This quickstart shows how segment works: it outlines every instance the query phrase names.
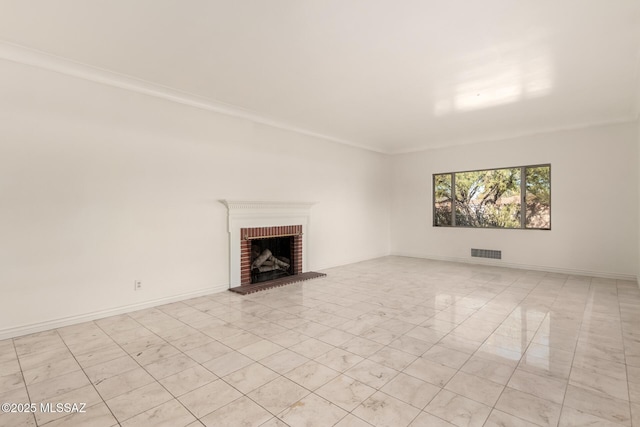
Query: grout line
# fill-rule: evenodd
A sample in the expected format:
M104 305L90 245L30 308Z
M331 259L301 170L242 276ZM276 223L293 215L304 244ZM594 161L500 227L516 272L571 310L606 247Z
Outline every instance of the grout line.
M24 376L24 371L22 368L22 364L20 360L20 356L18 354L15 342L15 339L12 338L11 340L14 353L20 370L20 374L22 378L22 381L29 403L34 403L31 398L30 392L28 387L26 383L26 379ZM35 413L31 413L35 425L38 426L37 419Z
M123 348L130 343L120 344L112 336L143 328L150 332L149 337L157 337L161 343L142 349L145 351L151 348L168 345L176 349L177 353L168 357L186 357L210 372L219 380L238 391L242 395L216 410L216 411L229 405L244 397L266 410L263 406L249 396L253 391L245 394L224 378L232 373L221 376L203 366L210 361L199 363L186 352L209 344L184 349L175 343L183 337L168 339L167 331L187 327L212 339L216 343L230 348L230 352L242 354L241 350L255 343L231 347L226 344L229 340L243 333L248 333L256 336L260 339L281 346L282 350L259 359L250 358L249 366L256 364L270 369L263 361L269 357L285 350L298 354L312 362L318 363L322 366L334 369L316 360L331 351L338 349L353 354L357 354L341 348L352 341L361 339L374 342L382 347L365 357L358 355L362 360L338 374L313 390L288 378L286 375L296 369L299 365L282 373L276 372L277 376L256 389L284 377L304 389L306 393L301 399L314 395L327 400L315 392L330 382L343 375L361 382L345 373L366 361L375 362L370 358L388 348L411 355L412 361L399 370L383 363L383 367L392 369L395 373L382 384L376 387L364 384L375 389L362 402L379 392L420 410L413 421L424 411L431 402L447 385L464 367L474 357L500 364L501 362L479 356L482 347L495 335L503 336L510 340L514 337L497 332L514 313L525 304L540 305L546 313L535 329L528 330L523 338L520 359L511 372L498 397L493 405L480 404L490 407L489 417L496 407L514 374L520 367L522 361L533 344L544 323L551 320L551 312L558 312L561 308L553 307L566 297L564 291L569 291L569 276L565 276L561 285L552 287L544 283L545 277L556 277L552 275L531 276L538 279L535 284L520 287L516 278L504 283L489 278L478 280L483 276L487 277L496 269L492 268L461 268L460 273L453 277L455 284L448 289L450 298L445 305L440 305L427 316L417 312L408 314L409 310L405 310L404 304L408 304L412 307L424 307L428 304L435 303L435 296L448 287L441 279L446 278L447 270L431 271L432 275L427 280L429 288L428 296L412 303L416 295L424 295L425 285L419 279L412 283L410 278L420 272L418 268L409 268L399 275L394 269L387 273L383 272L375 278L364 264L361 272L333 277L322 282L322 286L307 283L293 289L276 288L254 296L240 297L216 295L204 296L181 302L176 302L110 318L121 317L133 321L138 326L120 331L107 332L108 327L103 320L88 322L98 328L113 344L119 348L152 378L153 382L157 383L175 400L198 420L210 415L213 411L199 418L190 410L154 376L148 371L147 367L167 359L162 357L144 365L133 355L138 352L130 353ZM454 333L460 328L467 328L477 329L474 316L484 313L493 315L494 311L484 310L493 302L501 302L504 298L515 305L507 314L495 314L503 319L488 329L480 328L487 335L471 353L463 352L467 356L464 362L457 367L447 366L455 372L443 385L430 401L420 409L400 398L381 390L402 373L415 378L404 371L421 357L435 363L443 363L423 357L438 344L449 351L460 351L457 346L447 343L441 344L448 336L464 342L469 340ZM430 347L419 355L407 352L402 348L391 347L392 343L400 339L418 328L429 328L439 335L434 343L415 338ZM190 313L183 314L183 308L188 312L187 308L194 310L193 314L202 313L214 320L219 320L241 331L229 336L215 338L202 331L203 326L191 326L201 321L191 320ZM585 304L577 326L578 337L574 343L571 363L559 415L561 418L578 345L583 331L588 331L585 316L589 299L597 295L598 285L590 280L585 296ZM280 333L266 334L263 328L251 328L251 321L254 317L282 329L282 333L291 332L298 334L304 340L286 346L275 343L272 338ZM335 345L318 338L326 331L338 331L350 334L348 327L367 326L363 330L339 345ZM317 340L328 345L329 350L311 358L290 348L312 339ZM174 321L180 322L180 326L164 329L152 328L156 313ZM369 339L367 333L376 329L395 336L392 342L385 343ZM88 379L85 369L77 360L78 356L91 353L98 350L72 352L60 331L56 329L55 334L64 344ZM452 328L441 334L433 323L440 320L449 309ZM623 357L627 357L620 302L620 296L616 286L616 297L623 341ZM418 324L399 319L404 315L412 318L411 314L428 317ZM483 304L475 308L464 306L465 299L480 298ZM16 343L12 339L12 344L19 364L23 382L28 394L28 389L17 352ZM357 417L352 411L361 406L361 401L351 412L330 401L331 405L338 407L347 413L343 418L350 414ZM405 281L404 293L398 294L393 292L397 285ZM95 385L90 381L95 390L116 420L117 419ZM235 324L236 316L251 316L248 320ZM466 316L458 317L454 315L455 308L462 309ZM149 385L147 384L117 395L112 399ZM275 415L268 411L272 416L267 422L283 414L284 410ZM304 334L299 328L303 324L313 329L305 329ZM342 314L346 317L339 323L335 319ZM350 281L354 284L347 289L342 286ZM307 305L300 304L303 298L310 301ZM186 393L206 387L210 382ZM278 302L283 296L287 299L284 303ZM591 319L595 324L599 324L600 319ZM627 392L629 392L628 372L627 374ZM423 262L409 265L422 266ZM551 296L553 292L552 302L546 302ZM327 328L318 334L317 329ZM401 328L403 322L409 329ZM188 301L199 301L191 305ZM154 407L158 407L168 402L164 402ZM516 277L528 277L524 274ZM625 372L628 367L625 360ZM531 373L543 377L543 374ZM478 377L488 381L493 381L482 377ZM358 305L358 310L351 309ZM139 414L153 409L149 408ZM94 366L110 362L106 361ZM432 384L419 378L423 382ZM295 323L296 318L300 324ZM462 396L466 399L475 400Z

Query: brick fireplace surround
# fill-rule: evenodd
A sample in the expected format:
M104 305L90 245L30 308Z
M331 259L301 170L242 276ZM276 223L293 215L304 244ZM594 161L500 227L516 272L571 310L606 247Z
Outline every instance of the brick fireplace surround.
M287 235L293 235L292 256L293 260L294 274L299 275L308 271L307 262L309 256L310 226L310 217L312 202L239 201L224 200L220 201L228 208L229 254L230 265L229 276L229 289L250 284L250 255L251 241L248 237Z
M292 274L298 274L302 273L302 257L303 253L302 240L302 225L290 225L288 226L256 227L252 228L241 228L240 232L241 246L241 253L240 257L241 261L241 284L242 286L251 284L251 248L252 240L256 238L281 237L291 236L292 240L291 256L292 264Z

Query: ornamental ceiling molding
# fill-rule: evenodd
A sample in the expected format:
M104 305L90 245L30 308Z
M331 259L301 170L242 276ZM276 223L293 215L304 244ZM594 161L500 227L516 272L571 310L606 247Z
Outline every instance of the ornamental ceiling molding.
M259 113L237 106L210 99L134 77L78 62L37 50L0 40L0 59L43 69L129 91L162 99L184 105L246 120L276 128L357 148L380 153L384 153L383 151L347 140L304 129L277 119L273 119Z
M636 99L629 113L615 119L588 122L502 134L488 135L484 138L475 138L452 141L432 141L428 147L413 146L391 150L384 150L351 141L304 129L280 120L270 118L257 112L233 105L213 100L134 77L78 62L6 41L0 40L0 59L38 68L137 93L196 108L241 119L295 133L377 153L391 155L413 153L463 145L492 142L571 130L635 122L640 119L640 60L636 71L638 84Z

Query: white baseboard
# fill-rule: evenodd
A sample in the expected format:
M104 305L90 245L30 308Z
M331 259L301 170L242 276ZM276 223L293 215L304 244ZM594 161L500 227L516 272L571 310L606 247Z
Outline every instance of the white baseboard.
M483 265L529 270L568 274L573 275L594 277L621 280L630 281L636 281L640 280L636 275L596 271L584 270L546 266L524 264L512 263L508 263L498 260L470 258L452 257L404 252L392 252L391 255L444 261Z
M15 327L0 329L0 340L7 339L29 334L45 331L112 316L131 312L174 302L225 291L229 289L229 285L221 285L187 293L120 307L67 317Z
M315 265L310 268L309 271L319 271L337 267L356 263L370 260L387 256L392 255L390 252L385 252L383 253L375 254L368 256L363 257L353 258L328 265Z
M20 326L0 329L0 340L12 338L25 335L44 331L63 327L116 315L123 314L143 309L183 300L220 292L228 290L230 286L226 284L218 286L183 294L173 296L115 308L66 317ZM337 264L333 264L324 266L314 266L308 271L316 271L364 261L389 255L388 253L346 260Z
M144 309L161 305L229 290L228 284L218 286L178 295L110 309L62 318L15 327L0 329L0 340L12 338L94 320ZM452 257L404 252L393 252L349 259L336 264L313 266L310 270L319 271L387 256L397 256L474 264L559 273L621 280L634 281L640 286L640 277L633 275L543 266L511 263L506 263L501 261Z

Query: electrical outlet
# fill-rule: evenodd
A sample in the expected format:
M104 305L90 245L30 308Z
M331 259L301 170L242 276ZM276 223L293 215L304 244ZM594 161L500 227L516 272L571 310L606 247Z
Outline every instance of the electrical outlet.
M138 280L135 280L134 283L134 290L140 290L142 287L142 282Z

